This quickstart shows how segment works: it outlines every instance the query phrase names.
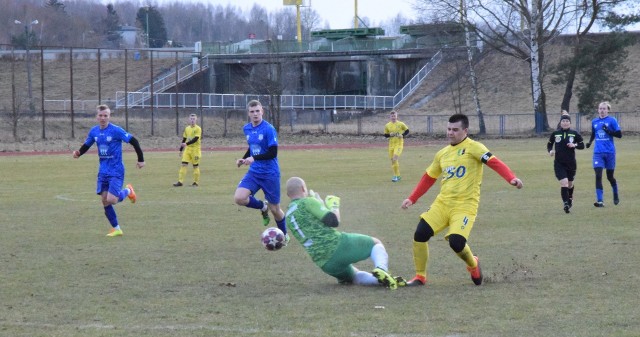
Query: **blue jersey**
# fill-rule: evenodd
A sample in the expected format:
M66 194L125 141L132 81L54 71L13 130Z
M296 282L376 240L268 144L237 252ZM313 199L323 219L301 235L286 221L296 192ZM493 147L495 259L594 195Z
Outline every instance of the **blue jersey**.
M609 116L602 118L597 117L592 120L592 132L594 136L594 153L616 153L614 141L614 137L603 130L603 126L606 125L608 130L614 132L620 130L617 120L614 117Z
M264 154L267 152L269 147L278 146L276 129L271 124L263 120L259 125L254 127L251 123L246 124L243 128L249 147L250 156L254 156ZM258 174L280 175L279 163L277 157L269 160L255 160L250 166L248 172Z
M105 129L100 129L99 125L94 126L89 132L84 144L90 148L95 143L97 144L99 160L99 169L98 174L108 176L124 176L125 170L122 160L122 141L129 143L132 136L119 126L109 123Z

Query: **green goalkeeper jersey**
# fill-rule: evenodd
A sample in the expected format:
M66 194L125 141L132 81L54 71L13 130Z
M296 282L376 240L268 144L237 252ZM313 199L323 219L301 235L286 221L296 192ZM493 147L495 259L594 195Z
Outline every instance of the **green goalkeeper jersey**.
M302 245L316 265L322 267L332 256L336 250L340 242L341 232L331 227L326 226L321 219L331 211L322 202L313 197L307 197L292 200L286 213L286 224L289 231Z

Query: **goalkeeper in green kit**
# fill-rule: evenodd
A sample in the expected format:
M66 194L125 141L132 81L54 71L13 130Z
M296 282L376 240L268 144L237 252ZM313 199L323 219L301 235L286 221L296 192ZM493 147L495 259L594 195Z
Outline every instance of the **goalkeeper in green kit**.
M308 190L305 181L298 177L291 177L286 184L287 195L291 200L285 215L288 230L304 248L315 264L319 266L325 273L334 277L342 284L373 285L380 285L393 289L407 284L401 277L392 277L388 272L388 255L384 246L380 240L366 235L351 233L346 233L336 230L340 222L340 197L328 195L323 203L318 193ZM373 272L360 271L352 264L370 258L374 264Z

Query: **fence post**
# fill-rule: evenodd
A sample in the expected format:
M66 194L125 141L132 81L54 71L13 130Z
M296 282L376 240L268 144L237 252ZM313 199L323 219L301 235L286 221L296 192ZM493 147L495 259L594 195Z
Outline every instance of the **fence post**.
M322 120L325 134L326 133L328 133L328 121L331 119L327 117L327 110L321 110L322 112Z
M44 50L42 46L40 46L40 64L41 70L40 68L41 82L41 101L42 123L42 139L46 139L46 133L45 128L46 130L45 121L45 98L44 70Z
M151 136L154 136L154 123L155 119L154 112L154 80L153 59L153 51L149 49L150 67L150 97L151 119Z
M427 134L431 134L432 132L433 125L432 116L427 116Z
M506 117L505 115L499 115L499 133L500 137L504 137L505 133Z
M227 132L228 114L228 110L224 108L223 109L223 116L224 124L223 122L224 127L223 132L223 137L227 137Z
M291 108L289 116L290 132L294 133L294 118L298 118L297 117L295 109Z
M74 125L74 99L73 78L73 49L71 46L69 50L69 54L70 80L70 102L71 124L71 138L75 138Z
M540 111L536 111L534 112L535 116L535 126L536 134L540 135L543 131L544 122L542 113Z

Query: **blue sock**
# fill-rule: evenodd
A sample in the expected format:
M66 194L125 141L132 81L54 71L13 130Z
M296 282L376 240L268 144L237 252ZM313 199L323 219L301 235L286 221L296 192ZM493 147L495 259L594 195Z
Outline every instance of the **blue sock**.
M120 202L124 200L130 193L130 190L128 188L124 188L126 189L121 190L118 196L118 202Z
M104 206L105 214L110 223L113 228L115 228L118 226L118 222L116 213L114 208L113 205Z
M282 220L276 221L277 227L285 234L287 234L286 221L286 220L284 217Z
M614 195L618 194L618 188L617 184L613 185L612 184L613 193Z
M598 202L602 202L603 200L603 189L596 189L596 198Z
M261 210L264 206L264 202L257 199L252 195L249 198L249 203L245 207L257 209Z

